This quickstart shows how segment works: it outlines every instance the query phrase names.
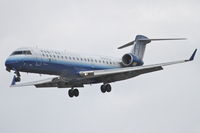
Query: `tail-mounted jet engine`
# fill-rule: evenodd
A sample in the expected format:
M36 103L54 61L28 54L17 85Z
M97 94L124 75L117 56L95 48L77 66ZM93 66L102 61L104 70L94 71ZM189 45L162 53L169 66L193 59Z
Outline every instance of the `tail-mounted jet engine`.
M123 54L122 61L123 66L127 66L125 67L132 66L140 66L144 64L142 60L139 59L131 53L128 53L124 55Z

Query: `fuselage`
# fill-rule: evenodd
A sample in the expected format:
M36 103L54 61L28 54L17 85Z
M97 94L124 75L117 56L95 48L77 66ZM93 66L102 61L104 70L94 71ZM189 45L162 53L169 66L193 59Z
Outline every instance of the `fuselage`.
M66 77L70 76L79 76L78 72L82 71L93 70L97 70L110 69L123 67L122 66L120 62L120 59L117 59L109 57L97 56L83 55L72 53L62 51L62 52L58 51L41 49L37 48L20 48L16 50L7 58L7 59L5 63L7 70L15 70L23 72L36 73L43 74L58 75Z

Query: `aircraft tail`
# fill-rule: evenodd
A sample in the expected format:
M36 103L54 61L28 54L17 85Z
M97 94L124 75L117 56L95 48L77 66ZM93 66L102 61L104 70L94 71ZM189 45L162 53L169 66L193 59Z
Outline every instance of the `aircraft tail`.
M135 38L135 40L128 43L122 46L118 47L118 49L120 49L133 45L133 47L131 51L131 53L137 57L138 59L142 61L143 59L144 54L146 46L146 44L150 43L152 41L156 41L171 40L184 40L187 38L170 38L154 39L150 39L143 35L137 35Z
M150 40L145 36L141 35L137 35L135 38L135 42L131 51L132 54L136 56L139 60L143 60L144 52L145 52L146 44L150 43L152 41ZM140 40L144 40L145 41L140 41Z

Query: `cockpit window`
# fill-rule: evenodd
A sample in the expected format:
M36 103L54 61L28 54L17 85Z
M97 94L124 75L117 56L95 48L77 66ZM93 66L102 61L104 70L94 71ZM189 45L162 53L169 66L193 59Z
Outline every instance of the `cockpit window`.
M32 54L31 51L27 50L25 51L14 51L11 55L11 56L16 55L31 55Z

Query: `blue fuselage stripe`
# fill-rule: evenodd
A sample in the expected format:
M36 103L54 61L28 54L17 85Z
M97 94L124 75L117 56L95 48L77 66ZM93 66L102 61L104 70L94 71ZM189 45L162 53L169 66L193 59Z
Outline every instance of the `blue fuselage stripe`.
M61 60L57 60L44 58L40 58L29 56L17 56L15 57L11 57L9 58L9 62L13 62L13 65L11 69L14 68L20 71L27 72L44 74L59 75L63 75L65 76L70 75L74 75L78 76L78 74L80 71L97 70L110 69L117 68L121 67L119 65L115 65L105 64L96 63L84 62Z

